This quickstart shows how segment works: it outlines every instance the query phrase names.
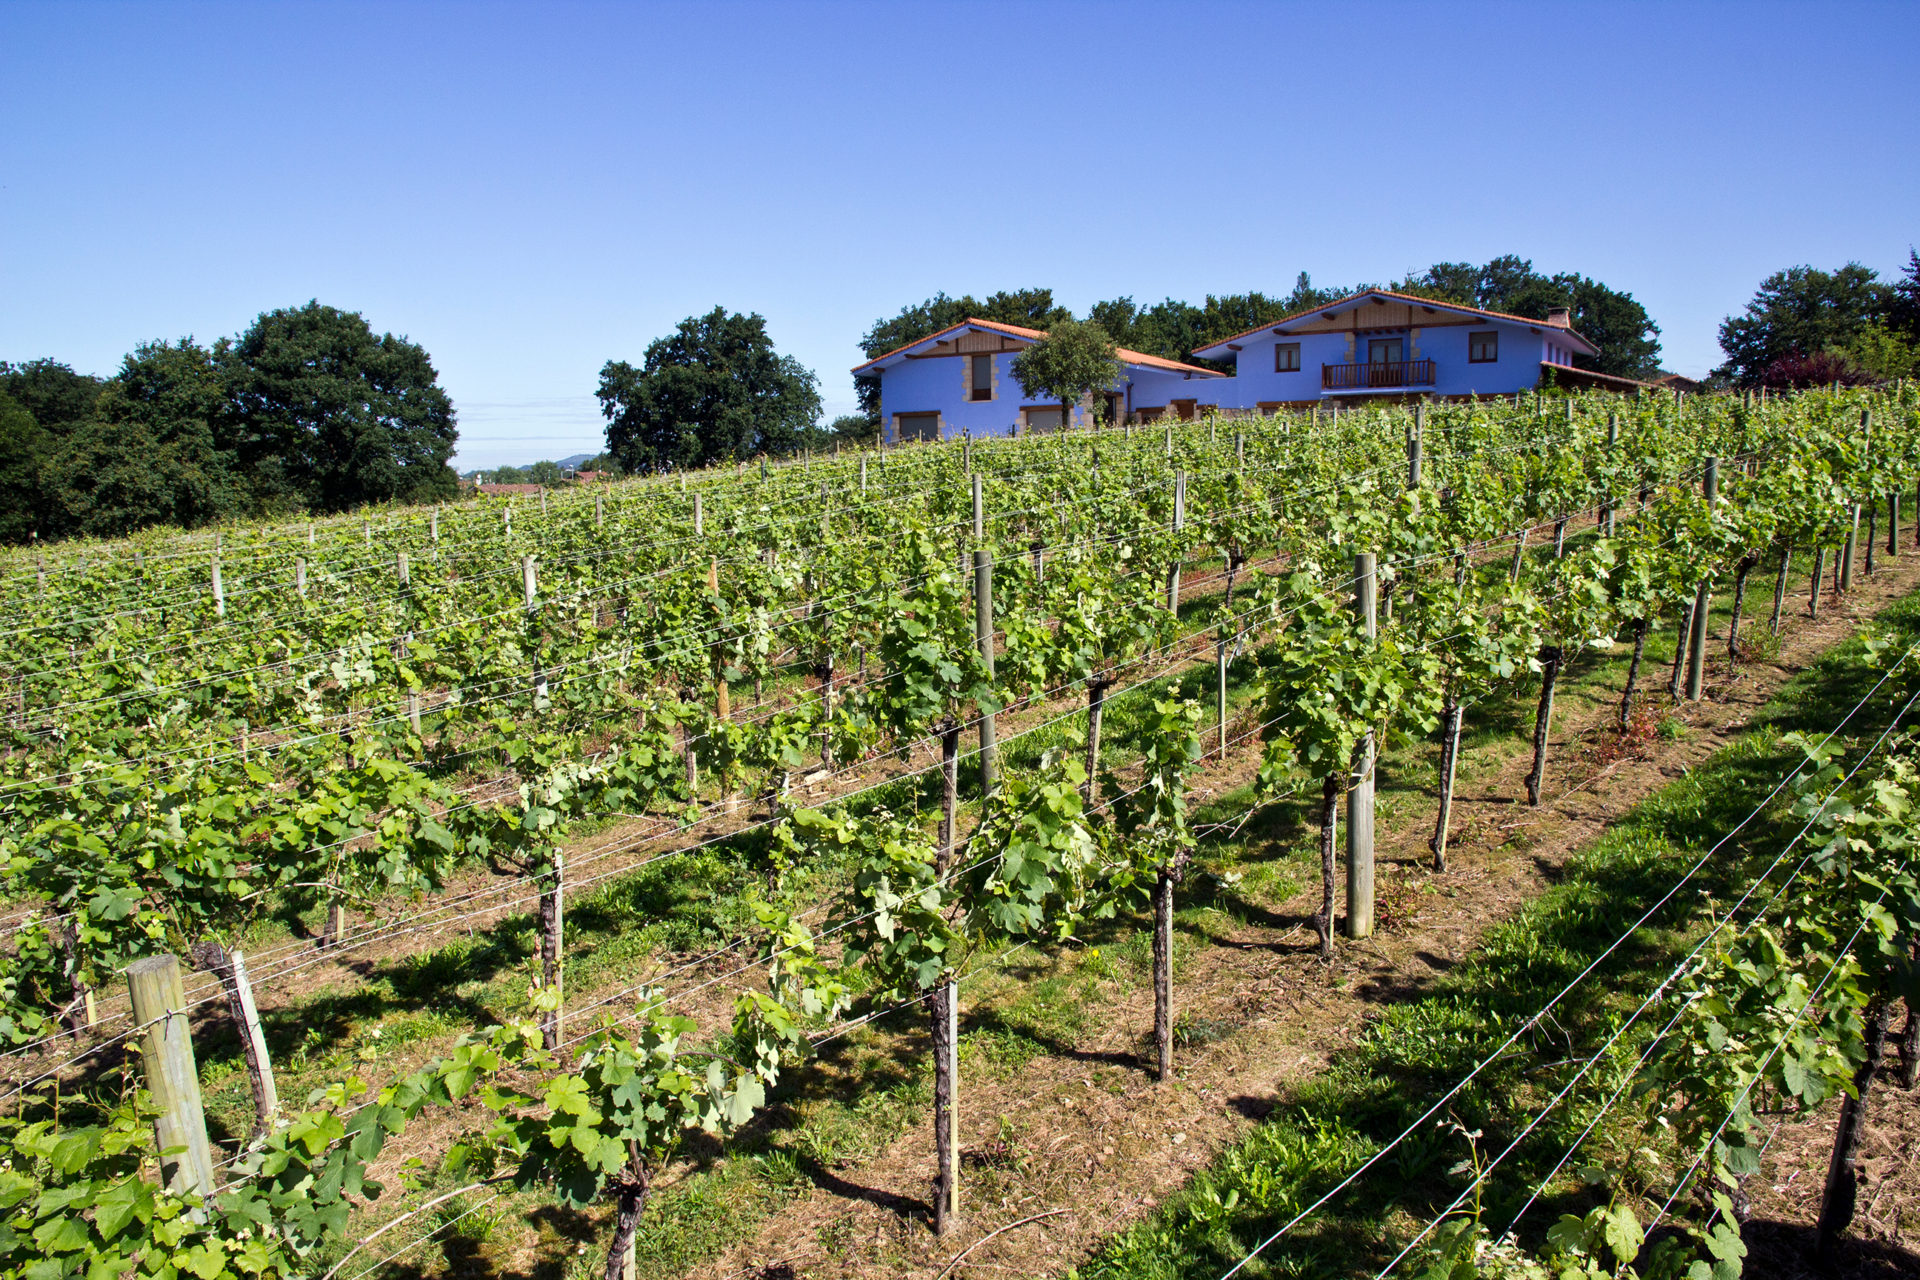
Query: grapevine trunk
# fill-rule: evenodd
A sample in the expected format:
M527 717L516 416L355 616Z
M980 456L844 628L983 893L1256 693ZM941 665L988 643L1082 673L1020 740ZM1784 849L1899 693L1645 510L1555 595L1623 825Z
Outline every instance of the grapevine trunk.
M1563 649L1556 645L1548 645L1539 650L1542 663L1542 685L1537 711L1533 739L1533 766L1526 780L1528 805L1537 807L1540 801L1557 677L1563 660Z
M1838 1240L1854 1220L1861 1171L1858 1167L1858 1150L1861 1131L1871 1089L1881 1066L1893 1012L1893 1002L1880 997L1868 1011L1865 1060L1856 1068L1853 1094L1843 1096L1821 1210L1816 1230L1816 1255L1826 1267L1833 1265Z

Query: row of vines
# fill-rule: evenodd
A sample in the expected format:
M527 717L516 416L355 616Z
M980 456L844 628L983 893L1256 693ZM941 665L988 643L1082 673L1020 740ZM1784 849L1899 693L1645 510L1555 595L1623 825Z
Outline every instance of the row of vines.
M474 1099L495 1115L474 1176L616 1209L605 1274L626 1276L649 1190L689 1132L735 1132L819 1042L895 1008L923 1005L935 1055L935 1225L948 1229L962 1209L954 1128L960 977L1007 947L1049 947L1091 916L1146 912L1155 923L1157 1070L1171 1072L1170 918L1190 851L1185 779L1202 756L1257 738L1263 796L1315 795L1322 834L1321 950L1335 948L1335 811L1394 738L1439 733L1444 757L1432 856L1444 871L1454 758L1467 709L1500 697L1537 697L1529 802L1539 803L1558 675L1583 647L1633 647L1619 714L1631 715L1648 631L1671 624L1702 649L1707 595L1771 578L1776 630L1796 549L1843 574L1900 530L1901 499L1920 477L1920 418L1906 393L1819 393L1769 402L1549 396L940 444L587 488L516 506L488 502L15 554L0 567L6 636L0 651L0 1061L8 1075L0 1253L35 1276L330 1274L376 1187L366 1172L423 1111ZM377 1086L352 1078L286 1107L253 1012L255 993L314 961L524 901L538 912L539 965L525 1020L481 1029L417 1073ZM702 1025L674 1009L687 990L653 979L582 1008L566 995L566 897L583 886L709 843L751 839L767 870L755 930L729 943L715 982L739 986L729 1026ZM165 1151L152 1181L154 1095L113 1065L130 1045L146 1054L187 1015L234 1018L253 1084L254 1131L229 1151ZM139 1016L121 976L174 956L195 970L163 1016ZM1124 693L1149 707L1138 760L1102 758L1102 707ZM1224 673L1245 657L1261 672L1258 726L1230 739ZM1015 739L1070 717L1085 745L1009 768ZM779 889L792 871L831 863L845 872L823 900L798 908ZM1217 709L1166 693L1165 676L1199 663L1220 671ZM253 947L274 920L313 920L312 936ZM1372 905L1350 874L1347 931L1364 934ZM580 836L618 816L639 833L590 845Z

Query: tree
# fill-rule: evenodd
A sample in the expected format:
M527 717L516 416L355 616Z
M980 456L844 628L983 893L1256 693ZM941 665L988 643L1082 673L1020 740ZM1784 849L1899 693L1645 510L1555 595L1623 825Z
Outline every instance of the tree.
M1891 324L1869 323L1839 353L1850 365L1867 375L1869 380L1883 381L1920 376L1920 345Z
M38 424L31 412L4 391L0 389L0 542L23 543L39 530L44 514L43 470L53 450L53 437Z
M871 360L972 318L1046 330L1058 321L1072 319L1071 311L1054 304L1051 288L1028 288L994 293L982 301L968 294L953 298L941 292L923 302L905 307L894 317L877 320L861 339L862 351ZM871 422L877 437L880 422L880 380L876 377L856 378L861 411Z
M1920 253L1910 248L1909 261L1898 280L1891 286L1886 318L1888 326L1912 346L1920 347Z
M1632 296L1577 273L1568 272L1547 276L1534 271L1531 261L1509 253L1478 267L1466 262L1442 262L1393 284L1393 289L1452 303L1543 320L1553 308L1569 308L1572 328L1600 348L1598 357L1576 356L1574 366L1617 377L1650 378L1658 368L1660 329Z
M597 396L607 421L606 444L628 473L695 466L757 453L787 454L811 439L820 408L816 376L792 358L776 353L762 316L730 313L717 305L709 314L680 321L673 334L650 343L640 369L620 360L603 365Z
M1871 323L1885 317L1898 293L1879 281L1874 271L1856 262L1830 272L1800 265L1773 273L1763 281L1741 315L1725 318L1719 329L1719 342L1728 359L1717 372L1747 386L1758 385L1768 367L1785 358L1812 357L1854 342Z
M1073 404L1096 392L1110 389L1120 376L1123 369L1115 354L1115 344L1105 329L1096 323L1064 320L1055 324L1047 336L1021 351L1012 362L1012 374L1030 397L1059 399L1062 409L1062 431L1069 429Z
M448 464L457 436L453 407L424 349L403 337L374 333L363 315L310 301L306 306L264 312L236 342L216 344L215 354L228 381L238 461L259 506L302 506L335 512L374 501L431 501L454 495L458 481Z
M48 358L42 358L15 365L0 360L0 389L29 412L42 429L57 435L88 418L104 384L101 378L77 373L68 365Z
M847 443L861 445L871 445L880 439L880 428L877 418L871 418L864 414L849 414L836 417L827 428L827 436Z
M532 463L526 470L529 483L539 484L545 487L562 487L566 482L563 472L556 462L548 460Z
M61 532L100 536L120 536L156 523L191 528L249 509L253 499L237 470L225 375L213 352L188 337L174 343L158 342L139 345L94 399L88 420L73 428L53 463L48 486L55 523Z
M1207 295L1203 307L1169 298L1150 308L1139 308L1129 296L1097 303L1089 311L1089 319L1105 328L1118 345L1168 358L1232 371L1232 363L1196 360L1194 351L1255 327L1278 320L1290 312L1289 302L1257 292L1235 295Z

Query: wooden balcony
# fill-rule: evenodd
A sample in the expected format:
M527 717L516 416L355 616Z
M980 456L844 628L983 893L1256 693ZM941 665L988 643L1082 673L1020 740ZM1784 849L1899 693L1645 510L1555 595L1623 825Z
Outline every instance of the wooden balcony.
M1431 358L1406 361L1336 364L1322 364L1322 385L1324 391L1359 391L1432 386L1435 382L1435 363Z

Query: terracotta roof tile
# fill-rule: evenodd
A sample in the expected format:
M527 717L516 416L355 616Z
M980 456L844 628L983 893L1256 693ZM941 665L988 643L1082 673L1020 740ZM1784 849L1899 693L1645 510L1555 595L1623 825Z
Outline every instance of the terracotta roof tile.
M1304 309L1219 340L1199 350L1216 349L1265 330L1276 329L1307 316L1333 309L1363 298L1382 297L1417 305L1444 308L1458 312L1474 314L1544 329L1550 328L1572 335L1597 353L1591 342L1572 329L1550 324L1544 320L1385 289L1370 289L1356 292L1316 307Z
M975 318L974 317L896 348L853 369L856 375L902 352L966 328L982 328L1012 336L1033 340L1045 339L1046 331ZM1179 372L1204 375L1210 377L1225 377L1220 372L1117 346L1114 353L1122 362Z

